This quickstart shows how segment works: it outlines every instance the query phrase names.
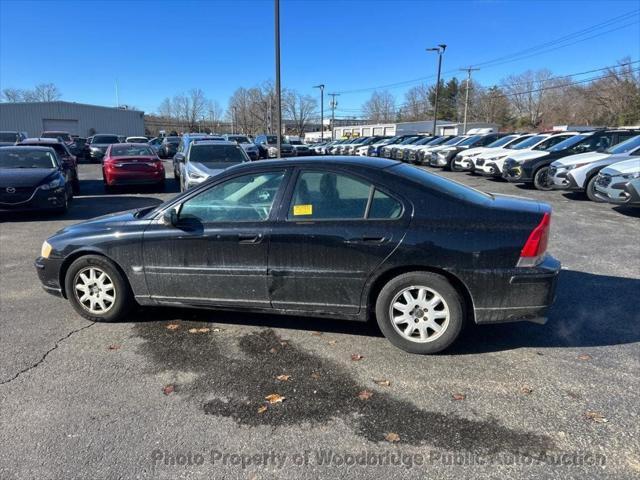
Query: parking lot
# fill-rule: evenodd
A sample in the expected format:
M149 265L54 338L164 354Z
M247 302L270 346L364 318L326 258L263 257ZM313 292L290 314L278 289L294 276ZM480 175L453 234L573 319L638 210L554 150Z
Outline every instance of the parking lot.
M165 193L132 189L104 195L99 165L81 164L81 192L65 216L25 215L5 217L0 224L0 332L0 478L373 478L503 478L515 475L540 478L631 477L640 475L640 253L640 211L580 200L577 195L535 190L461 173L435 172L486 191L528 197L551 203L554 213L549 251L563 263L555 304L546 325L520 323L468 328L452 348L436 356L410 355L392 346L374 325L308 318L176 309L139 309L126 323L94 324L79 317L68 303L43 292L32 264L44 239L66 225L111 212L157 204L179 190L171 177ZM263 402L271 393L285 398L281 401Z

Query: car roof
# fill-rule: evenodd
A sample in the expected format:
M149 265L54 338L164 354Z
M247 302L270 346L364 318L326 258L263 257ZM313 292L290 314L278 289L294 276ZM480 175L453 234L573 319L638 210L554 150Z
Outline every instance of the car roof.
M35 137L31 138L27 138L21 141L20 143L25 144L34 144L43 143L52 144L52 143L56 144L61 143L57 138Z
M271 166L278 167L283 166L288 167L300 165L309 166L309 165L318 167L327 166L345 166L366 167L378 169L384 169L401 163L401 162L384 158L362 157L355 158L351 156L328 156L321 159L313 157L297 157L294 159L263 160L259 162L247 162L232 168L250 168L250 166Z
M53 151L55 154L55 150L54 150L50 147L34 145L29 145L28 148L37 151ZM1 149L6 150L12 149L15 150L23 151L27 149L23 146L17 145L13 145L9 146L0 146Z
M224 139L220 140L215 139L211 138L213 139L205 139L199 140L197 139L192 142L193 146L194 147L200 145L225 145L236 146L238 142L225 140Z
M119 146L117 147L126 146L149 146L145 144L147 143L129 142L123 142L119 143L109 144L112 146Z

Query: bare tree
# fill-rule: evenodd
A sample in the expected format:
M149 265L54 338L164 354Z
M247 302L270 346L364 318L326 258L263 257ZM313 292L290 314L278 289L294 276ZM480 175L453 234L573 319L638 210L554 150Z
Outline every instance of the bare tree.
M314 117L317 107L317 101L311 95L303 95L293 90L287 90L283 96L283 110L287 118L293 122L294 128L294 133L299 136L303 136L310 119Z
M523 124L531 127L536 128L542 123L545 109L548 105L547 99L550 95L548 89L558 80L553 80L551 72L545 69L534 72L530 70L518 75L512 75L503 80L502 84L502 88L509 97L513 108Z
M206 115L213 131L218 132L220 128L223 113L220 104L215 100L207 102Z
M25 92L23 90L14 88L6 88L2 90L2 94L1 101L11 103L21 102L24 101L24 96Z
M405 93L403 106L402 109L402 119L405 121L415 121L424 120L428 118L431 105L429 101L429 86L422 84L411 88Z
M375 91L367 102L365 102L362 108L364 116L374 122L389 122L395 119L396 110L395 105L395 99L391 93L385 90L381 92Z
M49 102L61 99L61 93L55 84L51 83L45 84L40 84L36 86L33 90L29 90L25 92L25 101L38 102Z

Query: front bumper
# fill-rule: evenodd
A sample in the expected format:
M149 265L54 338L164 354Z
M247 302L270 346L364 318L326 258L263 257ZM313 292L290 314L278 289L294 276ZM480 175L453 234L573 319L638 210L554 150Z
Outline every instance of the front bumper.
M467 158L462 157L464 158L455 157L453 163L453 164L457 169L465 171L466 170L473 170L474 166L472 161L471 160Z
M532 268L518 268L510 269L497 273L493 271L485 273L476 271L471 287L472 295L475 289L485 293L480 297L474 295L475 312L476 324L486 324L525 321L544 324L547 320L547 311L555 299L557 279L561 269L560 262L548 254L540 265Z
M44 290L55 296L64 297L64 295L60 281L60 271L63 261L62 259L52 258L46 259L42 257L38 257L35 261L34 264L38 276Z
M520 183L530 181L530 177L527 173L523 165L512 160L505 160L503 167L503 171L502 175L504 179L510 182L516 183Z
M549 177L552 183L551 185L552 189L557 190L580 191L584 189L584 188L577 184L575 179L569 170L564 169L562 170L558 170L554 167L550 167L549 173Z
M604 177L600 177L595 184L595 196L604 201L611 203L623 205L627 204L631 201L631 196L626 187L630 182L630 180L626 180L621 177L613 177L608 176Z
M34 189L33 194L22 196L16 201L12 201L4 197L0 201L0 212L29 212L60 209L64 204L66 189L66 185L52 190L43 190L39 188Z

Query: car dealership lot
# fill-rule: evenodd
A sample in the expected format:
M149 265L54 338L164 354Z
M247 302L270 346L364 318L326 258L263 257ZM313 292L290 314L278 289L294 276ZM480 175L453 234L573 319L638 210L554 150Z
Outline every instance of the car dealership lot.
M435 172L481 189L549 201L554 210L549 251L563 263L556 302L546 326L524 323L469 328L452 349L438 356L408 355L387 342L374 325L317 319L189 310L146 309L133 313L130 323L92 324L77 316L68 303L43 293L32 265L43 240L65 225L113 211L152 205L178 191L172 179L165 194L130 189L104 196L98 165L80 165L81 193L64 217L33 215L5 218L0 226L0 297L2 344L0 351L0 478L177 477L289 478L399 476L456 478L517 475L558 477L629 476L640 473L640 381L637 374L640 363L640 257L637 244L640 233L639 212L585 201L574 195L533 190L462 173ZM337 455L330 465L322 464L330 448ZM264 401L270 393L285 397L281 403ZM405 456L398 466L391 461L398 452Z

